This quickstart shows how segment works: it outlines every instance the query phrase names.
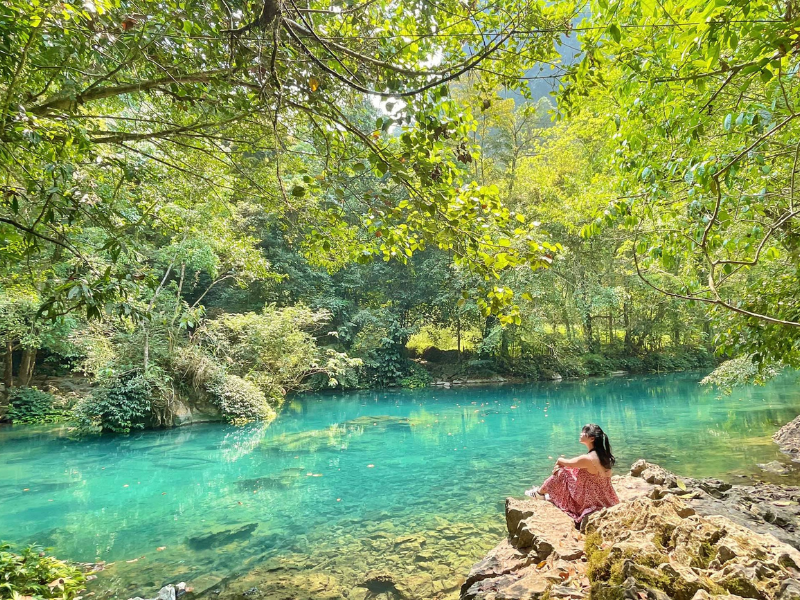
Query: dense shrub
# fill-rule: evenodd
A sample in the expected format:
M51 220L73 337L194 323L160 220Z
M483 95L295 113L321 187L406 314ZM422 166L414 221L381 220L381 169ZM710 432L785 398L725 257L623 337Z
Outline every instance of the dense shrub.
M400 385L405 388L420 388L427 387L433 380L431 374L423 368L413 362L408 375L400 380Z
M13 423L38 424L59 422L71 418L71 412L64 407L58 405L53 395L33 387L21 387L12 390L9 400L9 408L6 418Z
M264 393L255 383L236 375L220 372L208 387L208 391L212 396L216 404L228 420L236 424L242 424L256 420L272 420L276 414ZM273 403L279 400L273 399Z
M604 355L592 353L588 353L581 357L584 369L587 375L597 376L600 375L606 375L615 370L614 362L608 357Z
M151 419L154 398L159 394L158 386L151 378L147 378L139 371L131 371L110 380L88 397L80 401L75 409L76 417L83 428L99 428L104 431L126 433L134 429L143 429Z
M331 317L326 311L316 311L300 306L278 309L268 305L262 313L226 314L205 322L195 335L202 349L232 373L252 381L269 396L273 396L280 404L283 393L297 389L308 375L318 370L319 351L314 338L309 331L317 329ZM281 390L280 394L274 394L272 390Z
M31 546L23 549L19 555L10 551L10 546L3 544L0 548L0 598L12 598L55 599L70 600L76 597L83 588L85 577L79 569L46 553L39 547Z

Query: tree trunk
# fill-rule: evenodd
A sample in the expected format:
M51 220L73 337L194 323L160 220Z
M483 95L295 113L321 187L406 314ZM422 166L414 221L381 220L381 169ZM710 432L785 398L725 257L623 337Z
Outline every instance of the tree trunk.
M591 315L587 311L584 316L584 330L586 342L587 350L590 352L594 352L595 347L594 343L593 330L593 319Z
M4 382L7 397L14 385L13 376L13 340L7 339L6 342L6 350L4 366Z
M149 332L145 324L144 333L144 339L143 360L144 372L146 373L148 369L149 359Z
M457 315L456 320L456 326L457 346L458 360L461 361L461 334L460 315Z
M37 350L36 348L23 348L22 357L18 374L20 386L28 386L32 378L34 372Z
M629 308L628 302L627 301L623 303L623 319L624 327L625 331L624 342L625 351L629 353L632 351L632 337L630 321Z
M570 320L568 311L566 305L566 301L562 308L562 317L565 324L567 339L571 342L573 339L573 333Z
M608 323L609 329L608 327L609 337L609 346L613 346L614 329L613 328L613 312L610 311L608 318Z

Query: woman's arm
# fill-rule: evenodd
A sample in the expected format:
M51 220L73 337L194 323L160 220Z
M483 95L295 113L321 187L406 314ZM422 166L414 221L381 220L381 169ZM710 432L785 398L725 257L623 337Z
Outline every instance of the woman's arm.
M567 459L562 457L558 458L556 465L559 467L564 467L588 469L594 466L594 463L588 455L582 455L571 459Z

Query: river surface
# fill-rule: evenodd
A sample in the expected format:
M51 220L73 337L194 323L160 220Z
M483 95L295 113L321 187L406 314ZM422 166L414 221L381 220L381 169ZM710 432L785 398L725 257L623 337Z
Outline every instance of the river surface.
M74 441L66 431L21 426L0 428L0 539L15 544L34 542L52 548L60 558L109 564L90 585L97 597L151 596L163 583L183 581L211 598L257 587L260 598L367 598L373 593L361 585L368 573L390 573L410 597L451 598L469 567L503 536L503 500L544 479L558 454L577 455L584 448L577 443L582 424L598 422L609 434L621 473L640 456L685 476L715 476L734 481L759 473L756 464L782 458L769 436L800 412L800 391L797 374L785 375L764 387L751 387L723 398L697 384L699 373L514 385L307 395L290 400L275 423L240 428L218 424Z

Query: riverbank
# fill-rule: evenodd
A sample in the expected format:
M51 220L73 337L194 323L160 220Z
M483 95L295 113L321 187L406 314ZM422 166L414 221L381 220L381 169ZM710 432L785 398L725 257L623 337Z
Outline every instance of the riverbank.
M596 377L648 375L689 371L708 371L720 362L703 347L689 347L639 355L631 353L584 353L576 355L481 359L470 354L429 348L413 360L406 358L402 376L391 382L378 385L367 369L349 384L332 387L322 384L313 377L307 382L307 389L292 394L289 398L297 398L309 393L339 393L358 390L372 390L377 392L394 389L444 388L587 379ZM72 373L59 375L39 373L30 382L30 387L11 388L10 407L0 403L0 424L8 422L34 424L76 421L85 425L95 417L104 424L104 430L123 432L127 430L178 427L196 424L230 421L239 422L253 419L235 419L214 396L194 386L188 386L175 381L163 382L160 399L142 402L127 389L115 395L116 401L95 406L91 396L106 397L108 390L91 377ZM260 419L269 423L285 404L282 397L280 403ZM136 416L123 420L107 417L130 412ZM88 401L94 408L78 408L80 401ZM4 387L0 384L0 399L6 396Z
M576 531L570 518L543 499L506 499L505 514L508 536L471 569L460 591L460 600L524 600L562 598L574 600L590 596L594 599L702 600L719 596L782 600L800 598L800 534L795 530L800 521L800 488L774 485L739 486L712 479L680 478L656 465L638 460L626 476L613 478L621 503L593 514L584 523L580 532Z

